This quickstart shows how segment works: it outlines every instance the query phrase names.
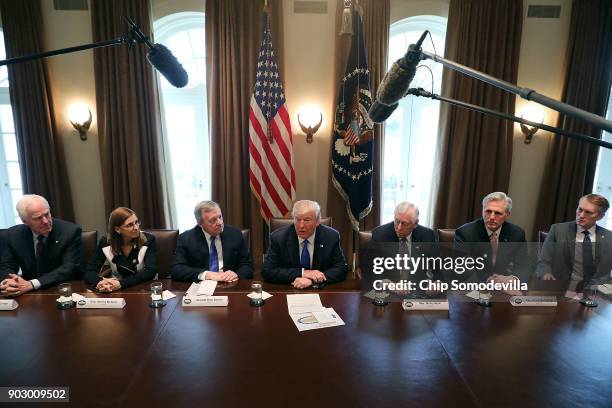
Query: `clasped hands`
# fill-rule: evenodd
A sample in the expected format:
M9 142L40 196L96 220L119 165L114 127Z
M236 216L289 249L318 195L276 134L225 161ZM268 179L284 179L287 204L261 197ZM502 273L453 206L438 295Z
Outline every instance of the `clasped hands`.
M0 282L0 295L8 297L15 297L33 290L33 286L31 282L22 278L22 277L16 274L9 274L7 278Z
M304 289L313 285L314 282L319 283L323 282L327 280L325 274L318 270L304 270L302 277L296 277L292 283L292 286L297 289Z
M96 289L100 292L111 292L116 290L121 289L121 284L119 280L115 278L104 278L96 285Z
M234 282L238 280L239 279L237 274L233 271L229 270L225 271L216 272L208 271L206 274L206 279L222 282Z

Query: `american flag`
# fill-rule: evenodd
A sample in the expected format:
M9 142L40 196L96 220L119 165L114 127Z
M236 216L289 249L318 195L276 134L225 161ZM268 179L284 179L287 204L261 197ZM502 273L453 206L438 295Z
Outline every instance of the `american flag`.
M269 24L268 14L263 12L263 29L262 42L259 54L254 89L250 104L249 115L249 142L250 164L249 176L251 189L260 203L262 216L268 223L270 218L287 216L291 209L296 193L295 173L293 163L293 147L290 121L274 49Z

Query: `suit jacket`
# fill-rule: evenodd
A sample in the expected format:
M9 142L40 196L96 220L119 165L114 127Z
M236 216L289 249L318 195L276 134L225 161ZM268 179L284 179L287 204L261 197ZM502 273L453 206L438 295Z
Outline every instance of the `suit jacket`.
M292 283L296 277L302 277L302 269L300 264L299 241L294 226L290 225L273 232L270 236L270 245L263 266L262 275L265 281L275 283ZM325 274L328 283L335 283L345 279L348 267L340 245L340 237L338 232L334 229L320 224L316 229L314 243L314 250L312 262L312 269L320 271Z
M181 281L194 282L198 281L198 275L203 272L209 269L210 264L208 244L204 233L201 226L197 225L190 230L184 232L179 235L175 254L173 258L171 273L172 279ZM252 262L246 242L240 230L226 224L222 233L220 234L223 254L223 270L233 270L240 278L251 278L253 274Z
M517 277L523 282L528 282L531 276L531 271L529 263L528 249L524 230L520 227L507 221L503 223L498 239L499 242L495 265L492 264L492 249L485 225L484 220L481 218L472 222L465 224L455 231L454 246L460 256L483 257L485 261L485 268L474 275L477 281L483 282L494 273L502 275L513 275Z
M8 230L5 245L0 263L0 280L6 278L9 273L17 273L21 267L23 278L27 280L38 279L41 284L41 288L49 287L72 279L79 278L82 274L82 253L81 230L80 226L60 219L53 218L53 227L47 238L43 255L47 272L40 276L36 276L36 259L34 249L33 232L24 224L13 226Z
M363 249L368 252L363 261L367 263L367 267L362 269L362 273L365 278L372 273L370 266L374 256L381 257L394 257L398 252L399 247L395 245L387 245L379 243L399 243L399 239L395 231L394 223L390 222L377 227L372 230L372 243ZM411 237L411 253L414 258L422 255L429 257L434 257L439 255L436 235L432 229L419 225L413 230ZM411 280L417 282L430 277L438 279L443 277L434 270L426 271L424 268L417 271L394 273L385 273L384 276L379 275L372 277L378 279L385 278L395 282L401 279ZM424 245L419 245L419 243L427 243Z
M119 276L118 278L122 289L141 283L153 280L156 273L156 264L157 252L155 238L152 234L144 232L146 238L146 242L139 250L133 249L131 253L127 257L122 254L118 255L114 255L110 250L110 246L105 235L100 239L94 255L88 264L85 274L85 281L90 285L96 286L102 279L99 274L102 268L110 264L112 270L116 270ZM110 262L105 253L106 250L111 257ZM130 260L139 261L133 264Z
M552 273L557 280L569 280L573 270L577 228L575 221L553 224L543 244L540 252L536 271L536 275L541 278L546 273ZM607 281L611 278L612 264L612 231L596 225L595 256L594 261L596 270L594 278L600 281Z

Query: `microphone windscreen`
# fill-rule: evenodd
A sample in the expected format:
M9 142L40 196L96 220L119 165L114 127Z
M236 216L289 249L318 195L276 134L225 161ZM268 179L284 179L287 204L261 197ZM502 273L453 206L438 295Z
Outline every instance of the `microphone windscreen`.
M379 88L376 99L381 103L387 105L391 105L395 104L404 97L415 75L416 69L416 64L403 69L396 61L383 79Z
M184 87L188 82L188 74L177 59L168 48L161 44L155 44L153 48L148 52L147 57L149 61L164 77L167 81L175 87L180 88Z
M381 123L385 121L393 112L398 106L398 103L396 103L391 105L387 105L380 103L376 100L371 106L369 110L368 109L368 114L371 120L376 123Z

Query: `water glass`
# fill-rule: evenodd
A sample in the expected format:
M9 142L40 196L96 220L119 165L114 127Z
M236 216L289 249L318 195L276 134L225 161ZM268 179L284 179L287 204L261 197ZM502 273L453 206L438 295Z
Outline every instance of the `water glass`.
M150 306L154 308L159 308L165 306L166 302L164 301L162 296L163 290L163 286L162 282L156 281L157 282L152 282L150 287L151 289L151 301Z
M251 284L251 298L250 302L252 306L256 306L257 307L263 305L264 301L263 302L262 291L262 285L261 281L253 281Z
M70 283L63 283L59 285L58 289L60 297L58 307L61 309L67 309L73 307L74 304L72 298L72 288Z

